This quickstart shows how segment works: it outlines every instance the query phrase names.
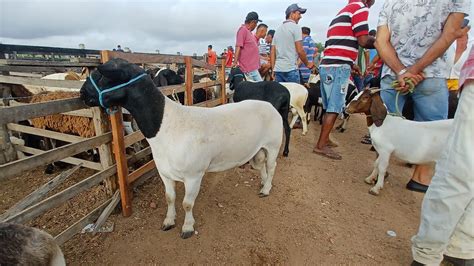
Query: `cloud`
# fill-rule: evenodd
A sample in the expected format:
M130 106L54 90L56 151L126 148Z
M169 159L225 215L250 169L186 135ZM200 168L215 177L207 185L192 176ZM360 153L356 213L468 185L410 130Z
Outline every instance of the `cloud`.
M200 1L196 0L163 0L159 1L147 0L132 1L127 0L0 0L0 41L4 43L78 48L78 43L84 43L88 49L112 49L118 44L138 52L155 52L158 48L161 53L175 54L179 52L190 55L194 53L200 55L206 52L208 44L212 44L217 52L221 51L227 46L235 44L235 33L249 11L256 11L269 29L276 29L284 20L284 11L290 2L276 0L213 0ZM298 0L299 5L308 9L299 25L311 27L313 38L317 41L325 42L327 26L340 9L346 4L348 0ZM372 8L369 22L371 29L376 26L378 13L383 1L378 0Z

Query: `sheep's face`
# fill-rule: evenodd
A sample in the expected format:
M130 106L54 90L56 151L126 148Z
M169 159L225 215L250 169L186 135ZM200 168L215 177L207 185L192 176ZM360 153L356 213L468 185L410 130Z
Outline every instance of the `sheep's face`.
M81 98L88 106L100 106L99 98L99 94L90 79L93 79L100 91L125 83L145 72L143 69L122 59L113 59L99 66L97 70L93 71L80 90ZM102 94L102 99L104 107L123 106L127 99L127 92L134 89L140 82L140 80L136 82L119 89ZM139 90L136 87L135 90Z
M367 113L369 112L372 100L372 94L370 90L366 89L361 92L356 96L354 98L348 105L346 111L348 113Z

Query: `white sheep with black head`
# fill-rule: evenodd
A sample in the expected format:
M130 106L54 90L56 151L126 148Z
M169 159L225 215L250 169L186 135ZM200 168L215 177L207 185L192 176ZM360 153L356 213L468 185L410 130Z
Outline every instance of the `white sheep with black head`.
M193 206L200 189L201 180L206 172L219 172L242 165L249 161L254 168L260 170L262 188L259 196L269 195L276 166L276 161L282 141L283 125L281 117L272 105L266 102L252 100L210 108L206 108L180 105L165 97L157 88L149 76L139 67L121 59L114 59L98 67L84 84L81 90L81 97L88 106L102 105L103 107L122 106L130 112L137 122L138 126L150 144L159 174L164 184L168 209L162 228L167 231L175 226L175 181L184 182L185 192L183 207L186 213L181 235L183 239L193 235L194 229ZM115 86L124 86L117 89L110 89Z

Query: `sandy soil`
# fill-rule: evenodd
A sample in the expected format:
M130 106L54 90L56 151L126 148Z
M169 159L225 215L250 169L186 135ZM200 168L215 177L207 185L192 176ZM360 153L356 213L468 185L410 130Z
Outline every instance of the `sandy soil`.
M422 194L409 191L404 188L413 170L393 158L389 170L390 174L380 195L374 196L368 194L369 186L362 181L371 171L376 153L369 151L370 145L360 144L360 138L366 134L365 119L361 116L356 115L351 118L349 129L344 133L333 133L341 145L337 150L343 155L343 161L333 161L311 153L320 126L311 122L308 136L302 136L300 130L293 130L289 158L279 158L271 195L262 199L257 196L260 181L256 170L238 168L219 173L206 174L194 210L196 235L185 241L178 236L185 216L181 206L184 190L182 184L177 185L177 227L166 232L160 230L166 211L163 185L158 177L135 190L133 202L133 216L124 219L119 213L109 219L115 223L115 232L95 235L79 234L65 244L63 248L68 263L72 265L89 264L127 265L136 264L314 264L332 265L337 264L365 264L408 265L411 261L410 238L417 231ZM69 203L31 223L56 234L80 214L85 204L89 210L104 200L101 186L77 198L75 203ZM0 183L0 210L5 209L37 186L32 180L47 180L39 171L19 180ZM387 236L388 229L396 232L396 237Z

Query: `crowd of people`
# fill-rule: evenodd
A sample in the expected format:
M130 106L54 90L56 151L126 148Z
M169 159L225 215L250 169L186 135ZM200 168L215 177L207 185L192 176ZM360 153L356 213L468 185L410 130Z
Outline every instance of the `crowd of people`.
M330 144L329 136L339 113L343 111L349 80L352 80L359 91L367 87L380 87L382 98L390 114L402 109L407 99L411 97L415 121L430 121L447 119L449 91L461 94L453 131L446 143L446 151L436 167L429 165L417 165L406 189L425 193L422 209L419 231L412 239L413 265L437 265L444 259L456 265L474 265L474 223L473 200L474 192L473 125L473 86L470 81L473 77L474 53L467 44L469 27L467 18L471 4L471 0L428 0L424 1L386 0L379 15L377 29L369 30L368 17L375 0L349 0L329 24L324 51L318 51L316 43L311 37L311 28L297 24L308 9L293 4L287 7L285 20L274 30L269 30L256 12L249 12L236 34L235 54L231 45L221 56L226 56L226 67L239 67L245 73L247 80L306 83L312 71L317 67L321 82L321 98L325 111L319 136L313 152L321 156L341 161L342 157ZM365 136L361 141L370 144L370 136ZM466 75L464 80L461 75L463 64ZM209 56L208 63L215 64L213 57ZM460 93L465 82L467 89ZM397 92L401 92L397 101ZM208 51L209 55L216 53Z

